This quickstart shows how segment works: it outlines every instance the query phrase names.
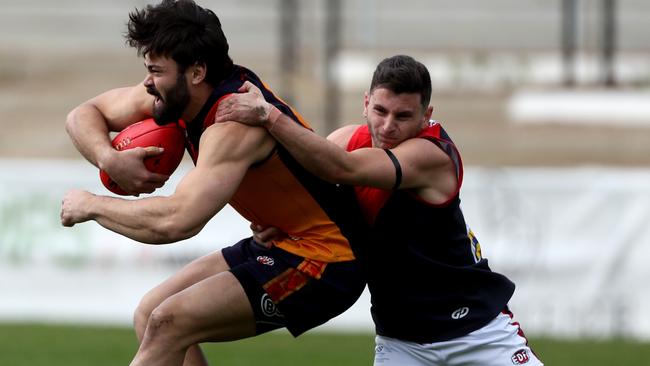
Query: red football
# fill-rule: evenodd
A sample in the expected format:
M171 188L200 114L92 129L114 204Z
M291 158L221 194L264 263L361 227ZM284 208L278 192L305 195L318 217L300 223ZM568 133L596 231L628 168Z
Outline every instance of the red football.
M116 135L112 141L112 145L116 150L120 151L138 147L146 147L153 146L162 147L165 151L161 154L156 156L145 158L144 163L148 170L154 172L169 175L173 173L180 163L183 157L185 145L185 137L184 130L175 123L172 123L160 126L155 123L153 119L147 119L142 121L135 123L127 127ZM125 191L120 188L109 176L105 171L100 170L100 178L104 186L112 192L121 195L129 195Z

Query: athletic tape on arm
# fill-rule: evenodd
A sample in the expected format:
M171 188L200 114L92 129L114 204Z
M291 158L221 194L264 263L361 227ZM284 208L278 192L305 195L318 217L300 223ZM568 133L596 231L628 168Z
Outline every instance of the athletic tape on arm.
M401 183L402 177L402 173L401 166L398 160L394 155L389 149L384 149L384 150L387 154L391 160L395 168L396 174L396 178L395 183L392 189L393 190L397 190L399 187Z

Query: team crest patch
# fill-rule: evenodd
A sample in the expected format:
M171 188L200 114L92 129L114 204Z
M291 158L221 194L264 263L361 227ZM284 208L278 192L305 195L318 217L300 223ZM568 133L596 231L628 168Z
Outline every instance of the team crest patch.
M513 364L516 365L521 365L527 363L530 359L530 358L526 349L521 349L516 352L515 352L511 358Z
M256 259L259 263L270 266L273 266L274 264L274 259L270 257L266 256L258 256Z

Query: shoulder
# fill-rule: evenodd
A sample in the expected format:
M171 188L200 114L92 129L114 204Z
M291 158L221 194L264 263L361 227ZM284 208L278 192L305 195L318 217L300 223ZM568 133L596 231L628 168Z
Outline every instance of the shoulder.
M437 163L445 162L443 163L451 162L450 158L434 141L427 138L415 137L404 141L392 149L395 152L404 155L418 157L420 161L439 162Z
M273 139L264 128L258 127L254 127L234 122L225 122L223 123L216 123L208 127L201 136L200 143L200 147L201 155L205 155L227 157L237 160L243 159L255 162L266 158L276 144Z
M420 197L433 204L442 204L447 202L457 194L461 183L454 163L450 156L431 140L423 138L412 138L391 149L400 163L404 173L404 181L403 188L414 188Z
M329 135L328 135L327 139L342 148L346 148L351 138L357 129L363 125L357 124L352 125L348 125L340 128L336 130Z

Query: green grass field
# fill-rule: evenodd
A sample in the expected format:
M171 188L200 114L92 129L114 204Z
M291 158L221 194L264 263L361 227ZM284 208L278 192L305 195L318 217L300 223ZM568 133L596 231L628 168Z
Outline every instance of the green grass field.
M62 366L91 365L95 366L112 365L128 365L137 347L133 331L125 328L54 326L14 324L0 324L0 365L5 366L39 365ZM263 365L267 366L286 365L308 365L312 366L331 365L341 366L352 365L372 365L373 336L369 334L360 334L312 332L295 339L285 332L276 332L255 338L229 343L203 345L211 364L222 366ZM546 365L559 366L586 365L590 366L633 365L647 364L650 354L650 344L619 340L613 341L563 341L537 338L529 340L531 345Z

